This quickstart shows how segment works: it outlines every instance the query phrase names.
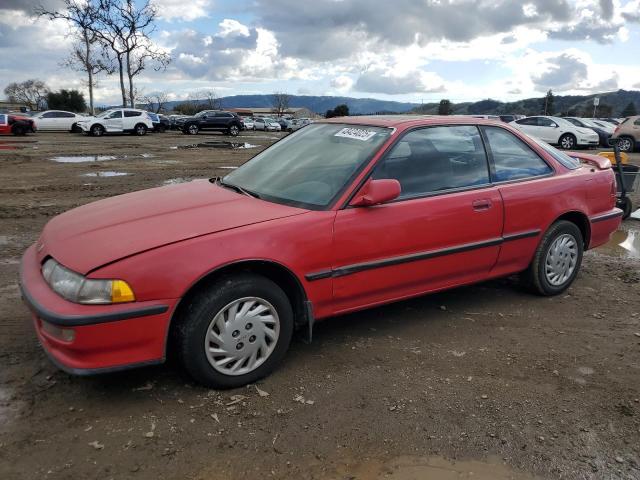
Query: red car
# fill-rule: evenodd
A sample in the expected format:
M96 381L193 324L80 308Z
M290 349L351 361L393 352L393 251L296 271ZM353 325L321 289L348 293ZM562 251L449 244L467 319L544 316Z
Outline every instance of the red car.
M520 272L538 294L555 295L564 291L577 276L584 250L604 244L619 225L622 212L615 207L616 184L608 159L581 153L582 161L530 138L503 123L462 117L351 117L311 124L269 147L226 177L146 190L103 200L71 210L52 219L21 260L22 295L32 311L38 338L55 364L70 373L89 374L163 362L170 348L177 352L188 372L201 383L215 387L234 387L253 382L271 372L287 351L295 328L305 328L309 335L316 320L432 292Z
M0 135L6 135L10 134L17 135L24 135L30 132L35 134L36 128L34 122L31 118L17 115L0 113Z

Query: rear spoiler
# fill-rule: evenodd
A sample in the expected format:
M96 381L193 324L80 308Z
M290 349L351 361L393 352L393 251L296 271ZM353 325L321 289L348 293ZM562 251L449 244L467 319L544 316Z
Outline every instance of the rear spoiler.
M611 161L607 158L602 156L573 151L571 152L567 152L568 155L578 160L582 163L585 163L595 167L600 170L604 170L611 169Z

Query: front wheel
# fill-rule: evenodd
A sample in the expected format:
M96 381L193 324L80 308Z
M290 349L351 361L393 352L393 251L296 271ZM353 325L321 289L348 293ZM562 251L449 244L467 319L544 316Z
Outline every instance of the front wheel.
M104 127L103 127L100 125L93 125L90 130L91 135L95 137L97 137L102 136L105 132Z
M633 152L634 148L635 140L629 137L621 137L618 141L618 146L620 151L623 152L629 153Z
M194 135L198 134L199 129L197 125L193 124L189 124L185 130L185 133L192 135Z
M177 344L179 355L186 370L195 380L211 388L235 388L254 382L272 372L285 355L291 340L294 322L292 308L287 296L277 284L262 276L250 274L240 274L221 279L196 295L180 318L177 333Z
M584 247L584 241L580 229L572 222L561 220L552 225L543 237L537 249L533 260L526 274L530 285L537 294L549 296L560 294L569 287L576 277L580 268Z
M576 138L574 135L570 134L565 134L560 137L559 141L559 145L561 148L565 150L569 150L575 148L575 147L577 143Z
M13 134L17 136L21 136L26 135L26 127L25 127L21 125L17 125L13 127L12 132Z

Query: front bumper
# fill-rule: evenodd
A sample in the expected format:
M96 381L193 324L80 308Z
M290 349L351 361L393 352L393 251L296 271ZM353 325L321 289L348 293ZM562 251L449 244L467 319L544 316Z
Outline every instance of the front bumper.
M35 246L31 246L23 255L20 272L20 283L23 299L31 311L35 329L39 340L47 354L58 367L73 374L89 374L110 372L164 361L167 333L171 315L177 300L148 301L113 305L83 305L69 302L52 291L42 276Z

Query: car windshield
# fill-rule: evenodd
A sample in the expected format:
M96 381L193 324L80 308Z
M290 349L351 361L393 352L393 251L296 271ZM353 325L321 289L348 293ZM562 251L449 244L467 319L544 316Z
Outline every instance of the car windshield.
M300 130L276 143L224 178L223 184L239 187L266 200L317 209L329 206L337 195L341 193L355 174L389 137L393 130L388 128L325 123L312 125Z
M112 110L107 110L103 112L96 116L96 118L103 118L109 115L114 111Z

